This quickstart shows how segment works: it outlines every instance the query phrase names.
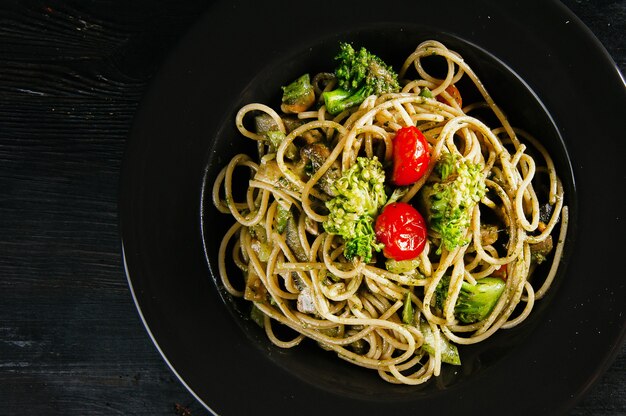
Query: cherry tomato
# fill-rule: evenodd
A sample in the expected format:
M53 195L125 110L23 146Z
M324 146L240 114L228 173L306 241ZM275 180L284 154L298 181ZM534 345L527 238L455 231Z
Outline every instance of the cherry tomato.
M413 259L420 255L424 248L427 237L427 229L425 221L421 214L410 204L402 202L396 202L386 206L376 220L375 225L375 232L377 240L384 245L383 252L384 256L399 261Z
M462 98L460 92L457 87L453 84L450 84L445 90L457 103L461 108L462 106ZM441 95L437 95L437 100L446 104L447 104L446 100L441 97Z
M410 185L418 181L425 173L428 167L430 160L429 146L423 133L416 126L410 126L399 129L396 134L393 144L393 169L391 181L398 186L403 186Z

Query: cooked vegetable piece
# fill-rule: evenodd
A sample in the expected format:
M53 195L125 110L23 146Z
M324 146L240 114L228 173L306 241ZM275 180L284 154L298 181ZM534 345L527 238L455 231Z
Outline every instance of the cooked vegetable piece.
M286 209L279 205L277 209L276 220L276 231L281 234L285 231L287 224L288 219L292 217L291 211L287 209Z
M267 297L268 293L266 288L263 284L260 278L252 268L250 268L246 279L246 283L244 291L244 299L255 302L263 302L267 301Z
M364 339L360 338L353 342L348 345L349 348L354 352L358 354L364 354L368 351L368 347L369 345Z
M452 343L442 334L439 335L439 347L441 351L441 358L442 362L454 365L461 365L461 362L457 346ZM421 348L429 354L435 354L435 337L433 332L427 322L420 321L419 329L424 337L424 342Z
M499 278L492 277L488 277L479 280L473 285L465 281L462 282L460 291L454 309L454 315L460 321L467 324L477 322L483 320L490 314L504 291L506 285L505 281ZM447 296L450 281L448 277L444 277L439 283L436 289L436 306L442 309Z
M330 149L323 143L318 142L303 146L300 152L300 156L303 161L308 164L310 163L310 175L312 175L318 171L320 167L324 164L330 155ZM331 196L336 196L332 185L341 175L339 162L335 161L327 171L321 176L316 185L327 194Z
M399 274L412 272L412 271L416 270L419 265L419 259L415 258L411 259L398 261L394 259L390 258L385 261L385 265L387 270L392 273Z
M544 223L548 223L553 214L554 208L554 206L548 203L545 203L540 205L539 213L539 217L540 221Z
M276 122L273 117L266 113L260 113L254 117L255 130L257 134L263 135L269 131L278 131L280 130ZM305 121L294 117L285 116L281 118L287 133L292 131L305 123Z
M499 278L505 281L507 280L508 276L508 266L509 265L505 264L500 266L495 270L494 270L490 276L490 277Z
M481 240L481 245L485 246L494 244L498 239L499 235L499 229L496 225L488 224L481 224L480 228Z
M283 91L281 110L286 113L300 113L309 109L315 102L315 92L310 80L309 74L305 74L286 86L282 87Z
M312 293L310 288L306 287L299 292L297 299L297 310L303 313L312 314L316 313L315 303L314 302Z
M433 98L432 92L431 92L429 88L425 87L423 87L418 95L427 98Z
M278 130L270 130L264 134L265 138L266 138L270 145L270 152L276 152L283 141L285 140L286 136L284 133ZM289 143L285 151L285 158L292 160L296 160L298 156L298 152L297 148L293 143Z
M450 84L444 91L448 94L449 94L451 99L457 103L459 107L462 107L462 98L460 92L457 87L453 84ZM438 95L437 100L444 103L448 103L446 97L445 99L442 95Z
M374 218L387 199L384 188L385 175L382 165L376 157L370 159L363 157L358 157L352 167L346 170L332 185L335 197L325 203L330 213L324 224L324 228L328 233L342 236L345 242L344 256L350 260L356 257L361 257L365 262L369 262L373 255L372 250L380 251L383 245L376 243L373 227Z
M534 263L540 264L544 262L553 249L553 240L551 235L548 235L548 237L542 241L538 243L530 245L531 259Z
M410 185L418 181L427 171L430 161L429 145L425 137L417 127L413 126L408 126L398 130L393 141L393 172L391 180L396 186L405 186Z
M320 131L316 129L311 129L313 130L308 130L302 134L301 138L308 144L312 144L321 142L324 138L324 136Z
M276 122L268 113L262 113L254 117L255 130L257 134L263 135L269 131L274 130L279 130Z
M250 317L252 320L254 322L262 328L264 328L264 318L266 315L253 303L251 308Z
M422 200L428 223L433 230L440 234L442 240L438 252L444 247L448 250L452 250L467 243L464 237L469 227L473 208L485 194L486 188L482 174L482 166L462 159L451 153L444 153L437 162L435 166L435 182L425 185L421 192Z
M298 261L304 262L308 261L308 257L304 249L300 240L297 222L292 214L287 220L285 230L285 240L288 246Z
M266 242L261 241L254 238L251 243L251 247L258 257L261 262L267 262L271 254L272 246Z
M541 233L545 230L553 214L554 206L548 203L540 205L539 214L539 220L538 229Z
M338 87L334 90L322 93L328 112L334 115L338 114L345 110L360 104L369 96L375 94L380 94L399 91L399 85L397 75L392 68L365 48L360 48L357 52L349 43L340 43L340 53L335 58L339 63L335 71Z
M391 204L386 205L381 213L376 220L375 230L377 240L384 245L383 252L386 258L391 258L398 261L407 260L416 258L423 251L427 237L427 230L425 221L419 212L408 203L400 202L396 202Z
M409 325L413 324L415 316L415 313L412 305L411 298L411 293L407 291L407 295L405 300L404 303L402 315L402 320L405 324Z

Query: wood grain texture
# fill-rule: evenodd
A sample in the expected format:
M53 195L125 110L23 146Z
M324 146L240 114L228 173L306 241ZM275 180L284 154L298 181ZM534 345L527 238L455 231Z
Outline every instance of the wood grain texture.
M72 2L28 1L0 4L0 231L0 298L0 414L65 415L175 415L177 403L202 415L202 410L167 367L148 338L134 306L120 262L116 211L119 170L129 129L136 110L149 81L170 49L207 6L206 2L147 1L127 2L81 1Z
M0 1L0 415L200 415L207 414L170 371L146 333L131 298L121 262L117 222L117 194L120 166L133 117L152 76L180 37L208 7L208 1L146 0L122 1L87 0L65 1ZM626 71L625 36L626 2L567 0L566 4L586 22L613 55L622 71ZM572 415L626 415L626 347Z

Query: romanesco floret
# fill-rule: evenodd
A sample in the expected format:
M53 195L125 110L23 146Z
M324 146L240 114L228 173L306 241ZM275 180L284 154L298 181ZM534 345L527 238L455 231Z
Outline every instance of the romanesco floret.
M424 191L426 203L428 207L430 227L441 235L442 242L439 251L444 247L449 250L468 243L463 239L470 223L473 208L485 194L486 188L482 172L482 166L460 158L456 155L451 153L444 153L438 161L435 167L435 173L439 175L439 180Z
M382 164L376 157L370 159L363 157L358 157L355 164L344 172L341 177L332 184L336 196L325 203L330 213L324 224L324 228L328 233L342 236L345 242L344 256L350 260L357 256L362 258L366 263L372 259L372 250L381 251L382 245L376 242L373 226L374 218L387 200L384 187L385 176Z

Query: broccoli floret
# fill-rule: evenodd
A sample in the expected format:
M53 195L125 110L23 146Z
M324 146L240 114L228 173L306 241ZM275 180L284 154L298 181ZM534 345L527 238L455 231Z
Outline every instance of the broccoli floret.
M334 115L338 114L347 109L360 104L369 96L375 94L380 94L399 91L398 77L394 70L377 56L362 47L357 52L349 43L340 43L340 53L335 58L339 63L335 71L338 84L338 89L322 93L328 112Z
M385 175L382 164L376 157L370 159L363 157L358 157L355 164L347 170L334 182L332 186L335 197L326 202L329 213L327 220L323 224L325 229L328 233L342 236L345 242L344 256L350 260L358 255L367 263L372 259L372 250L380 251L383 245L376 242L373 226L374 218L387 199L384 188Z
M305 111L313 105L315 101L315 94L314 89L311 83L309 74L305 74L286 86L282 87L283 91L281 110L286 113L299 113Z
M502 279L491 277L487 277L477 281L476 286L464 281L461 283L461 289L456 303L454 309L454 315L460 322L468 324L480 321L486 318L495 306L503 292L506 284ZM444 277L437 286L435 293L436 307L443 309L444 302L448 292L449 282L449 277Z
M442 241L437 253L441 253L442 246L449 250L468 243L463 237L470 225L472 211L475 205L485 194L486 188L482 174L482 166L459 158L455 155L450 153L444 153L435 166L435 175L439 176L433 184L425 186L422 191L422 199L426 207L425 212L431 229L439 233Z

